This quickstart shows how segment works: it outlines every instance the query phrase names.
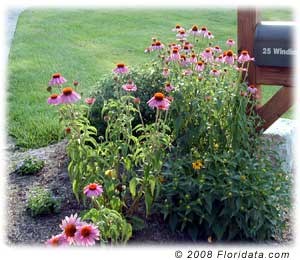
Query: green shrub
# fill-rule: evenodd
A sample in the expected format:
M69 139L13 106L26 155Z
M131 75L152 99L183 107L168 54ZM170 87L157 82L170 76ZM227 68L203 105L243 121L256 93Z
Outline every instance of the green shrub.
M201 157L204 165L200 170L193 169L192 165L191 156L182 156L174 161L165 172L165 183L162 187L161 200L157 205L160 211L168 222L172 230L186 231L194 240L211 237L216 240L268 240L280 235L286 223L282 213L288 209L290 202L290 181L288 176L280 170L280 162L267 160L273 153L269 150L260 149L258 153L260 157L254 157L244 150L229 153L225 151L217 152L213 155L205 154Z
M100 198L93 200L99 205L118 212L130 219L136 217L142 198L145 203L145 212L147 217L153 208L163 214L173 231L178 230L186 232L194 239L201 239L211 237L216 240L267 240L280 236L285 224L283 214L290 208L290 179L283 174L278 155L269 148L269 144L263 145L261 138L262 132L255 131L263 122L255 112L257 94L254 86L248 86L245 81L251 57L237 65L234 53L230 50L220 56L221 62L216 60L218 54L209 39L192 37L193 52L185 52L188 46L163 48L159 50L159 54L170 58L165 61L160 60L136 69L130 69L128 74L108 75L99 84L95 104L91 107L66 104L60 108L62 122L71 129L67 150L70 157L69 174L77 200L85 199L82 192L85 185L95 181L103 186L104 191ZM138 88L138 92L124 92L121 86L131 79ZM163 78L162 71L167 66L170 72L167 78ZM164 86L168 82L174 86L170 93ZM162 46L161 42L154 40L153 47ZM186 61L193 56L198 58L198 62ZM149 108L147 102L152 97L153 109ZM140 105L133 102L137 96L141 99ZM208 47L203 51L203 43Z
M44 166L44 161L37 158L32 157L28 157L18 165L16 171L15 169L15 173L22 175L26 175L35 174L39 172Z
M57 199L53 197L52 193L48 190L38 187L34 187L30 192L28 198L27 204L27 208L32 216L34 217L40 215L50 214L53 213L57 213L60 207L60 203Z
M154 62L152 63L146 64L140 67L134 68L131 69L129 74L123 76L118 78L113 74L108 74L105 76L96 84L95 89L96 89L92 95L96 97L96 101L92 107L89 117L92 125L96 127L99 135L104 135L107 124L101 115L102 110L104 105L104 102L112 98L117 98L119 91L121 82L125 83L127 80L132 79L137 87L138 89L133 96L139 97L141 101L140 106L142 116L145 123L149 123L154 122L155 118L155 113L149 107L146 103L153 95L153 93L159 91L164 84L165 83L165 79L162 74L161 69L158 63ZM139 122L137 114L133 123L133 126L137 125Z
M111 242L114 244L120 244L125 243L129 240L132 235L132 228L131 226L121 214L114 210L102 207L103 208L97 209L93 208L88 211L84 215L82 219L85 220L91 220L98 228L100 232L101 236L101 241L105 243Z

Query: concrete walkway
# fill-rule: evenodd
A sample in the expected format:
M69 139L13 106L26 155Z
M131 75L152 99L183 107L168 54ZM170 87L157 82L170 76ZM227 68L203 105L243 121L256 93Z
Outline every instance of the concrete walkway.
M8 57L11 44L13 39L17 24L18 18L21 12L25 10L23 9L10 9L7 14L7 18L6 25L7 23L6 39L6 57Z

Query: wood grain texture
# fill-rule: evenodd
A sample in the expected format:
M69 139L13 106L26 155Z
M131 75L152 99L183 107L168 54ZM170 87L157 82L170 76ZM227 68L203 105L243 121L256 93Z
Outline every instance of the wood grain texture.
M267 103L256 110L257 114L264 120L264 125L256 130L266 129L270 126L279 118L292 106L293 102L293 88L289 87L282 87Z
M255 107L258 114L265 122L263 126L256 130L266 129L270 126L288 110L293 104L292 98L293 74L293 68L267 67L258 67L252 61L249 66L247 79L249 84L255 85L258 90L256 97L258 101L258 105ZM254 9L238 9L237 14L238 28L237 26L238 44L238 54L243 50L248 50L250 56L253 57L255 29L257 24L261 21L259 10L252 8ZM265 105L261 106L262 96L261 85L276 85L283 86Z

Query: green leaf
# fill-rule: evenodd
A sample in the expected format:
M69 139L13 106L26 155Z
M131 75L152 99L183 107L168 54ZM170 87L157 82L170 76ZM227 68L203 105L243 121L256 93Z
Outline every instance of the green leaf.
M131 194L134 199L136 195L136 190L137 182L136 178L132 178L129 183L129 189Z
M192 239L194 241L196 240L199 232L198 228L194 226L189 226L187 230L187 231L189 235Z
M140 218L135 216L132 216L128 218L128 222L132 224L132 227L134 231L143 230L145 228L145 224L144 220Z
M150 193L148 192L146 192L145 195L145 200L146 212L146 216L147 216L149 215L152 204L153 199Z
M156 183L156 180L154 176L150 176L149 179L151 193L152 197L154 196L154 192Z
M171 230L173 233L175 232L178 221L178 218L176 214L172 214L169 219L169 223Z

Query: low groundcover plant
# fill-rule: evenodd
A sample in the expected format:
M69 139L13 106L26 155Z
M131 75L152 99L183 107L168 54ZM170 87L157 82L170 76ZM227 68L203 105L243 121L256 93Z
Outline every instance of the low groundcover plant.
M214 35L205 27L192 26L188 31L180 25L176 25L173 30L177 39L168 45L155 37L152 42L145 50L146 55L153 55L153 62L136 69L121 63L117 64L112 73L99 82L97 91L83 104L79 104L81 97L72 87L61 87L67 80L58 73L54 74L49 83L52 87L56 85L62 94L52 94L48 100L49 104L59 106L60 119L69 140L67 150L70 160L68 170L74 193L78 201L83 202L91 211L83 213L83 218L90 219L103 235L100 242L125 243L130 238L135 225L132 219L139 219L141 208L147 217L153 212L158 213L168 222L172 231L186 232L192 239L227 240L269 240L281 234L285 224L284 213L288 211L290 200L289 186L290 182L289 176L283 172L277 154L269 148L268 144L262 145L261 132L256 132L256 127L262 123L255 112L257 89L246 82L249 63L254 60L245 49L239 54L234 52L234 40L230 39L221 46L214 44ZM83 242L81 237L78 244L91 245L99 238L96 230L92 241ZM53 237L54 241L60 241L61 237Z

